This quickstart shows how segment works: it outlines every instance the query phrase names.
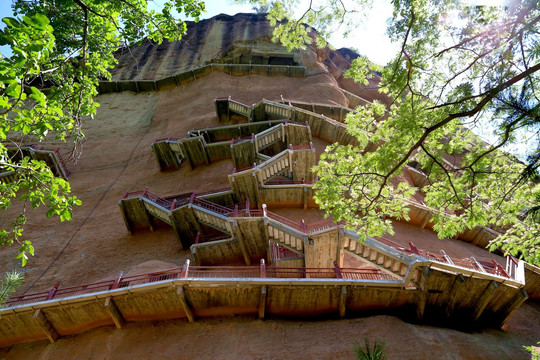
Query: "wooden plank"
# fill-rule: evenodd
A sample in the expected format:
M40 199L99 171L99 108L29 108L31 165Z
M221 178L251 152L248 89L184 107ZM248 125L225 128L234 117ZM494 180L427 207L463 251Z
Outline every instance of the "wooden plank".
M104 306L107 311L111 316L114 323L117 329L121 329L122 326L124 322L124 318L111 297L107 297L104 302Z
M241 232L236 220L235 220L231 223L234 227L234 232L238 241L244 260L246 265L249 266L251 265L251 260L247 251L246 246L242 232Z
M51 343L53 343L58 339L60 335L54 327L47 318L43 312L42 309L38 309L34 314L34 318L39 325L43 330L45 334Z
M466 284L466 280L463 275L459 274L455 277L455 280L450 291L450 297L447 302L445 308L445 312L447 319L451 316L453 312L458 299L459 293L460 295Z
M177 287L177 294L181 303L182 307L186 314L189 322L194 322L195 318L190 306L186 300L184 291L183 286L182 287L181 285Z
M498 287L497 283L494 281L490 281L490 282L478 300L472 314L472 320L477 321L493 296L495 292Z
M347 291L347 287L345 286L341 286L341 289L339 303L339 315L340 319L343 319L345 317L346 313L346 309Z
M266 304L267 294L267 287L268 286L265 285L261 286L260 298L258 310L258 315L259 319L264 319L265 315Z
M511 316L514 312L516 310L527 300L529 296L525 289L521 289L514 297L512 301L507 304L501 311L501 317L502 319L501 324L504 324Z

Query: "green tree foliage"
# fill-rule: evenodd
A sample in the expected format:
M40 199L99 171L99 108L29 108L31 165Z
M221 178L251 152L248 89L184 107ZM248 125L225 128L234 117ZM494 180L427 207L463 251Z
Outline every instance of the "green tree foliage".
M538 143L540 106L538 85L540 78L540 2L536 0L511 1L507 7L470 6L458 0L397 0L392 2L394 9L387 31L392 40L401 44L399 52L382 70L380 91L392 99L388 107L376 101L371 105L358 108L347 118L348 132L358 138L359 146L330 145L315 168L318 174L316 201L335 221L345 220L348 227L367 237L393 232L391 218L408 219L407 205L413 196L421 196L434 215L434 229L441 238L449 238L480 225L490 227L502 233L491 244L491 249L499 248L534 263L540 263L540 224L537 217L540 194L538 167L540 158ZM276 29L275 36L288 47L303 47L309 40L309 25L317 25L323 29L319 36L328 35L324 30L347 22L351 12L341 1L305 2L290 0L272 2L269 17L275 22L290 20ZM357 58L345 75L365 84L375 69L365 58ZM418 189L398 179L407 165L413 165L427 176L426 185ZM534 139L524 153L529 163L525 164L503 151L508 144L519 143L524 134ZM468 130L486 122L495 128L493 145L488 145ZM353 10L366 9L367 1L358 1ZM377 150L367 153L368 146Z
M4 280L0 282L0 309L4 305L6 300L21 286L24 281L24 274L17 272L9 272L4 275Z
M109 70L117 63L112 53L121 47L141 41L146 37L155 42L178 39L186 32L186 23L177 21L171 14L175 10L196 20L204 10L204 3L196 0L183 0L165 1L160 12L150 9L146 0L13 0L14 17L3 19L5 26L0 32L0 45L8 45L14 54L9 57L0 56L0 171L13 171L17 173L17 181L0 184L0 209L5 210L13 206L13 200L21 200L23 210L11 223L0 230L0 244L20 243L19 257L25 265L28 253L33 255L33 248L30 242L22 238L23 227L26 221L26 205L37 207L44 204L48 209L47 216L58 216L62 221L71 219L73 206L80 205L80 200L70 194L69 182L55 176L44 162L13 155L14 151L8 152L7 146L19 147L24 144L49 140L69 142L73 145L71 157L77 158L83 138L82 122L85 117L93 117L100 105L92 99L97 93L96 88L100 79L110 79Z

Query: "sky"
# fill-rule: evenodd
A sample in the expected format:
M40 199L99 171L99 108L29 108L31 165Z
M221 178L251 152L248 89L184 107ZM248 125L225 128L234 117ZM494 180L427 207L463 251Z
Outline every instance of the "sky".
M369 14L369 18L364 18L362 22L357 26L354 29L347 38L344 38L341 31L337 31L330 37L329 42L334 48L348 47L356 49L359 53L366 56L373 62L384 66L396 53L399 49L399 44L391 43L386 34L387 19L391 16L392 10L390 0L373 0L373 7ZM233 15L240 12L245 12L249 13L253 11L250 5L240 5L232 0L205 0L206 8L207 12L203 14L202 19L206 19L222 13ZM0 19L7 16L12 16L11 5L11 0L0 0ZM510 0L467 0L472 5L501 5ZM486 140L491 137L492 128L480 128L472 130ZM306 0L300 2L298 9L298 13L303 13L308 2ZM509 149L513 153L521 153L526 146L525 141L519 145L523 148ZM0 53L9 56L10 53L6 47L0 47ZM163 0L155 0L154 2L159 4ZM4 23L0 23L1 28ZM348 0L344 0L346 4Z
M390 0L375 0L372 11L369 18L352 32L348 38L343 38L338 31L330 38L330 44L336 48L347 47L352 47L358 50L361 54L366 56L375 63L383 65L387 63L395 53L397 46L390 43L389 39L385 36L386 20L391 14ZM239 5L231 0L205 0L207 12L201 18L206 19L222 13L233 15L240 12L253 12L250 5ZM12 16L11 7L11 0L0 0L0 18L8 16ZM4 47L0 47L0 52L5 55L9 55L8 49ZM0 23L0 27L3 27L3 23Z

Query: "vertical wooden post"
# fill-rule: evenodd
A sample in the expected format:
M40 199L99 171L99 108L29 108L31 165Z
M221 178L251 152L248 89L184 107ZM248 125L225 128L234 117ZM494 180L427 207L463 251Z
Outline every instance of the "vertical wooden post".
M262 204L263 217L267 217L268 216L267 213L267 206L266 204Z
M307 232L307 230L304 219L301 219L301 228L303 233L306 234Z
M53 343L59 338L59 334L57 331L47 318L43 312L42 309L39 309L35 311L34 316L35 321L38 323L51 343Z
M410 250L413 253L419 255L419 251L418 250L412 242L409 242Z
M185 264L183 266L181 274L181 277L185 278L188 277L189 273L189 268L190 260L188 259L186 259Z
M472 319L475 323L479 319L489 302L492 298L495 292L498 287L497 283L494 281L490 281L490 282L480 297L477 299L475 307L472 314Z
M339 265L335 259L334 261L334 267L335 273L337 278L343 278L342 274L341 269L339 266Z
M107 297L105 301L104 306L109 314L110 314L113 321L117 329L121 329L122 326L124 322L124 318L111 297Z
M446 254L444 250L440 250L440 251L443 256L443 257L446 261L448 263L452 265L454 265L454 264L451 258Z
M177 287L177 294L183 309L190 323L194 322L195 318L194 314L189 304L186 299L184 289L182 285L181 285Z
M346 307L347 291L347 287L345 286L341 286L340 296L339 303L339 315L340 319L343 319L345 317L346 313Z
M249 266L251 265L251 259L245 244L245 240L236 220L231 220L230 224L235 228L230 231L234 233L235 237L238 241L239 246L241 251L246 265Z
M238 204L235 204L233 212L233 217L238 217Z
M261 286L260 299L259 305L258 312L259 319L264 319L265 315L266 302L267 296L267 287L268 286L265 285Z
M150 187L146 186L142 193L142 197L145 197L148 191L148 188Z
M191 196L190 197L189 203L191 204L195 201L196 197L196 192L192 192Z
M262 259L260 261L260 277L262 278L266 278L266 270L265 261L266 260Z
M111 285L111 290L119 288L121 281L122 278L124 273L122 272L124 271L120 271L114 281L112 287Z
M50 300L54 298L54 296L58 289L60 285L60 282L57 282L49 292L45 300Z

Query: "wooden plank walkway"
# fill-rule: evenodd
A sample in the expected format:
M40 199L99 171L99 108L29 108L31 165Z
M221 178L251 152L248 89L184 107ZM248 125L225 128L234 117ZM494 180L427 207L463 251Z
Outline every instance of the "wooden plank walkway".
M498 327L527 297L520 281L472 270L460 272L458 268L417 257L415 254L402 256L409 265L405 276L401 279L390 277L380 270L329 268L290 268L266 267L263 260L259 266L231 267L211 267L189 266L189 261L181 268L127 277L118 276L107 281L62 289L57 285L50 291L11 299L5 308L0 310L0 347L22 342L46 339L53 343L61 337L75 334L100 326L115 326L120 329L125 322L184 318L190 322L209 316L251 315L255 317L312 317L333 315L340 318L356 316L375 311L394 314L406 318L415 318L440 325L469 328L478 324Z

